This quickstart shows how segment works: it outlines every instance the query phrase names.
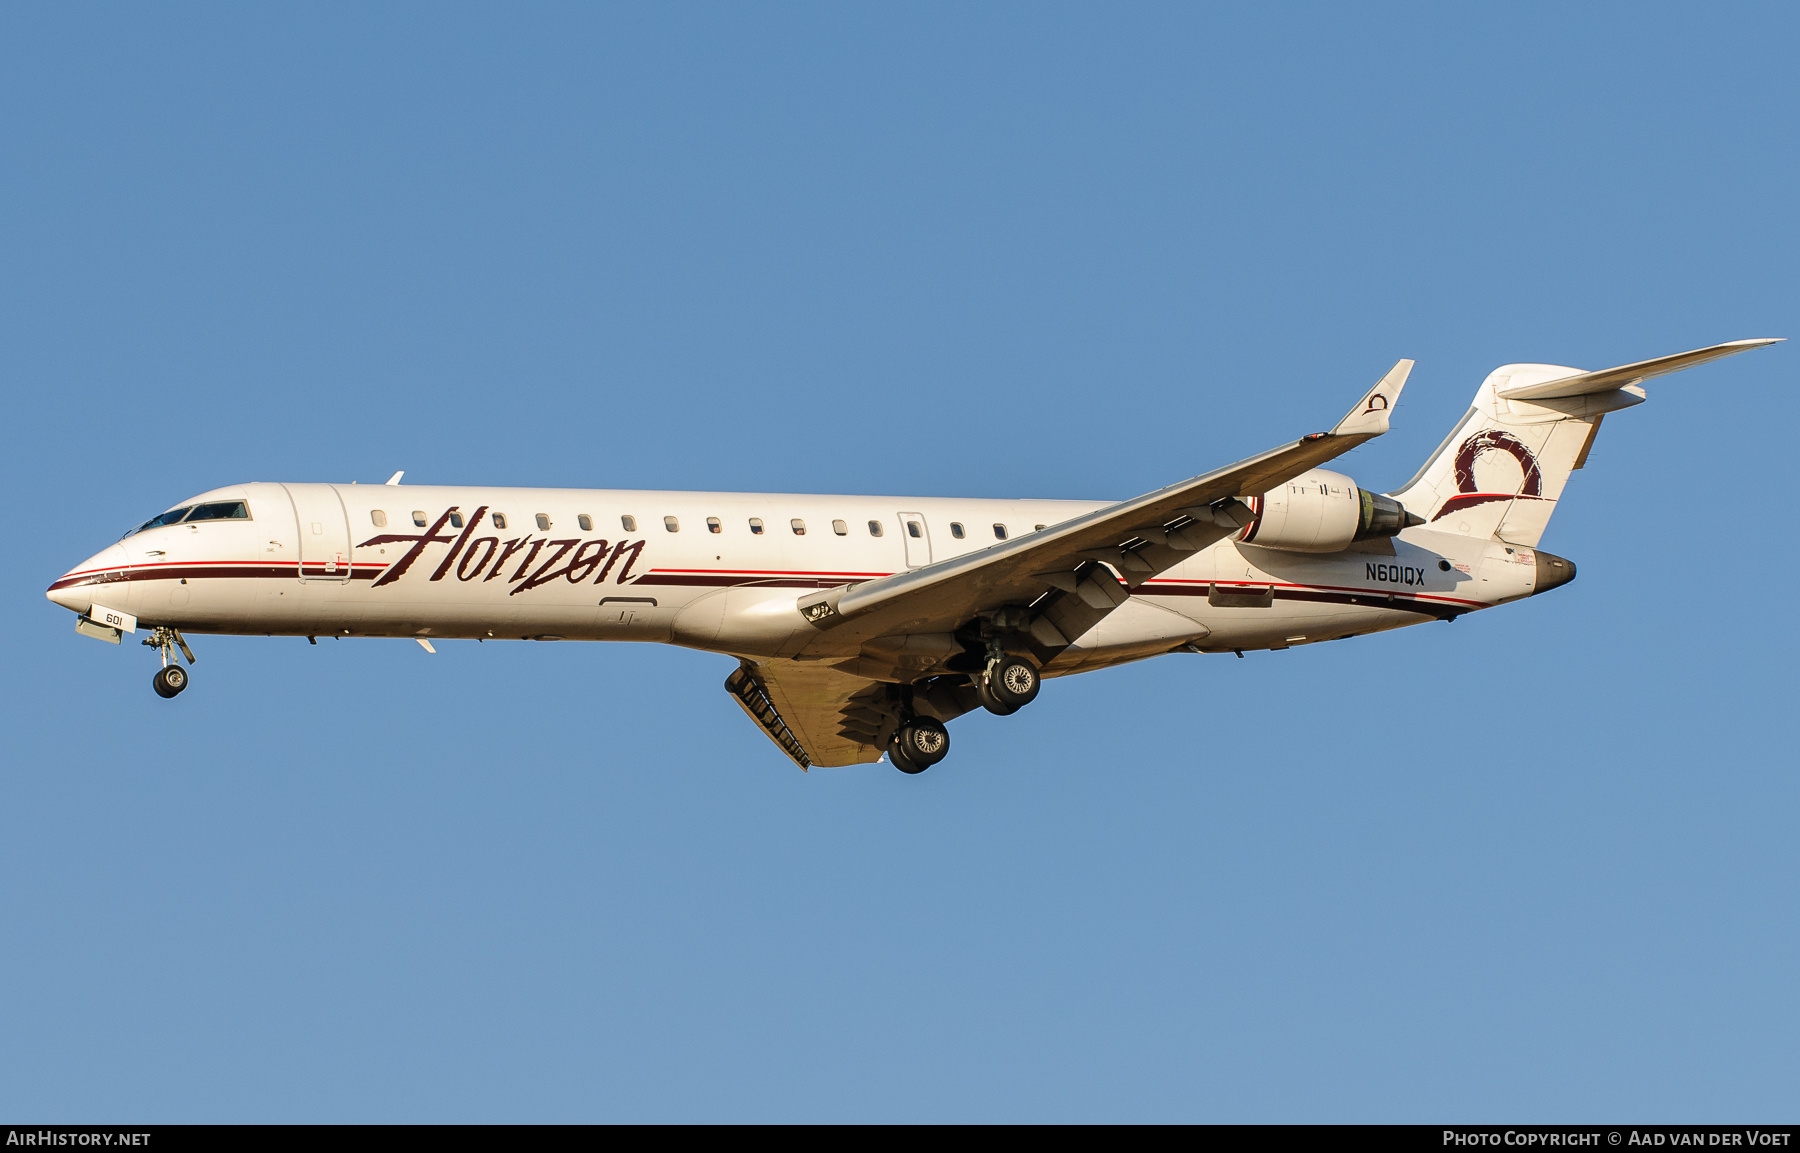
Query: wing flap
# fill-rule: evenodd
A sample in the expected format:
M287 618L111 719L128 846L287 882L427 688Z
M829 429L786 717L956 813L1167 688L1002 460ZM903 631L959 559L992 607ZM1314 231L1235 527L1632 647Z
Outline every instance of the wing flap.
M889 687L820 662L770 661L759 664L745 661L726 679L725 688L780 749L804 770L812 766L833 767L878 761L884 753L886 740L898 722L898 713L890 698Z
M751 666L745 662L728 677L724 686L748 716L760 726L775 744L805 771L812 762L812 758L791 730L769 696L766 687L755 674Z

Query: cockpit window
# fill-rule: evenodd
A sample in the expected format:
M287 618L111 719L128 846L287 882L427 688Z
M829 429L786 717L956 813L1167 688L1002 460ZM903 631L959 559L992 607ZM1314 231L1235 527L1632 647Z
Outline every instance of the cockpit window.
M208 520L237 519L250 519L245 502L239 501L205 503L194 507L193 512L186 518L186 523Z
M185 522L189 523L207 520L238 519L251 519L244 501L223 501L206 503L174 509L155 517L125 534L126 537L154 528Z
M125 534L126 537L154 528L179 523L195 506L185 506L164 513L151 519L143 524Z

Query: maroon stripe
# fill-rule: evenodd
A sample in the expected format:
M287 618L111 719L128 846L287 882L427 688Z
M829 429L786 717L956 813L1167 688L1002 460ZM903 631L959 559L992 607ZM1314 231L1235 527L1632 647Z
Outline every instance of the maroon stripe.
M62 578L50 586L50 592L69 588L125 582L184 578L205 579L297 579L299 572L292 562L280 565L217 565L195 564L154 566ZM385 566L353 566L348 578L358 580L374 579ZM328 571L324 563L306 565L306 575L313 577L338 575Z
M744 577L783 577L836 578L840 580L855 579L864 580L894 575L886 572L854 572L831 570L757 570L745 569L655 568L651 572L667 574L699 574Z
M849 582L839 579L773 578L755 576L734 576L722 574L675 574L654 572L640 577L632 582L633 586L644 585L717 587L753 586L763 588L795 588L814 589L833 588Z
M1249 502L1253 515L1252 521L1243 531L1239 539L1241 543L1249 543L1253 541L1261 525L1263 517L1264 501L1261 496L1253 496Z
M1454 512L1484 504L1497 501L1528 500L1546 500L1551 499L1530 494L1467 493L1450 498L1436 514L1431 518L1434 522Z
M1473 610L1475 606L1466 607L1440 604L1403 593L1390 594L1383 590L1372 590L1365 592L1346 592L1274 586L1272 591L1275 599L1376 608L1393 608L1447 619ZM1139 591L1136 596L1177 596L1208 597L1208 586L1198 585L1158 587ZM1229 595L1257 594L1272 586L1249 584L1233 584L1218 582L1220 591Z
M174 579L180 577L199 579L297 579L296 567L292 563L277 565L172 564L102 572L64 578L50 585L50 591L131 581ZM1375 608L1390 608L1448 619L1480 607L1442 604L1407 594L1382 590L1335 591L1307 588L1273 587L1276 599ZM841 579L761 576L718 572L652 572L632 581L633 585L823 589L847 583ZM1139 587L1140 596L1199 597L1208 595L1208 584L1178 584L1159 581ZM386 569L385 565L352 565L350 580L371 580ZM1251 583L1215 582L1223 591L1256 593L1271 586ZM324 562L307 565L308 576L329 576Z
M1372 593L1368 594L1349 594L1298 589L1276 588L1275 595L1276 599L1377 608L1386 608L1432 616L1441 619L1451 619L1473 610L1467 608L1444 605L1401 594Z

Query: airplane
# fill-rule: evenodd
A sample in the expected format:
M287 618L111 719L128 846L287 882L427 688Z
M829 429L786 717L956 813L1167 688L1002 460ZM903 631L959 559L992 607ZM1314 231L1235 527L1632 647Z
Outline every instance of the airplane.
M1644 401L1643 381L1779 341L1742 340L1595 372L1533 362L1503 365L1484 379L1469 410L1409 483L1381 495L1322 465L1385 432L1414 362L1401 359L1331 429L1122 502L424 486L311 483L246 483L204 492L152 518L52 582L47 598L77 614L78 633L116 644L137 631L162 660L152 685L166 699L183 692L195 659L186 634L410 638L427 649L441 639L603 640L672 643L736 658L724 687L749 717L802 770L886 761L912 775L941 762L950 749L946 723L979 707L1006 716L1032 703L1046 680L1167 654L1280 650L1457 617L1559 588L1575 577L1575 564L1537 547L1571 473L1583 467L1604 416Z

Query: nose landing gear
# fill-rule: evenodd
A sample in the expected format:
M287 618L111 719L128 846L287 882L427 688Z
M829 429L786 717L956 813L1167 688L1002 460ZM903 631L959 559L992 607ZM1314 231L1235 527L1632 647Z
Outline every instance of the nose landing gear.
M172 698L180 693L188 683L188 674L178 665L169 665L159 670L153 677L153 687L158 695L165 698Z
M156 628L142 644L158 649L163 666L153 677L153 690L163 698L170 699L182 692L188 685L190 676L174 658L177 647L190 666L197 660L178 630L166 626Z

